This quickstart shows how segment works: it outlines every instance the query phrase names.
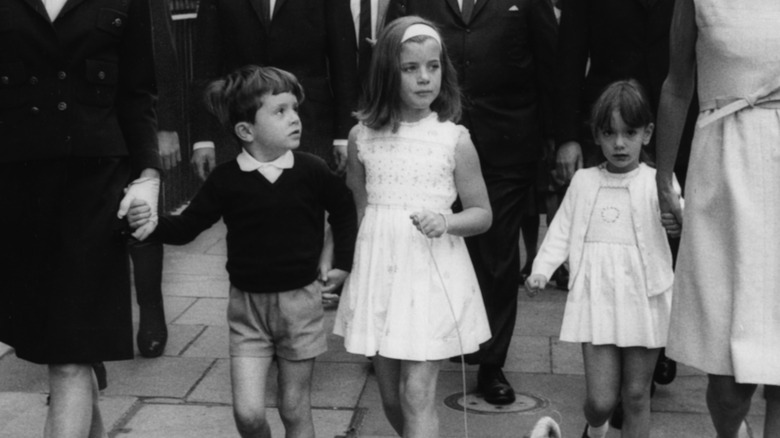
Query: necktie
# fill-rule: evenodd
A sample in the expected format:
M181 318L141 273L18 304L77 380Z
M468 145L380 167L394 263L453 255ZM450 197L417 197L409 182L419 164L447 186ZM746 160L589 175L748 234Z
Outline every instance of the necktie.
M260 2L262 14L262 18L266 26L270 25L271 19L270 0L259 0Z
M361 0L360 3L359 28L358 43L358 64L359 74L362 81L367 79L371 56L371 45L368 40L372 38L371 25L371 0Z
M462 4L461 9L462 17L465 23L469 23L471 18L474 7L475 0L462 0Z

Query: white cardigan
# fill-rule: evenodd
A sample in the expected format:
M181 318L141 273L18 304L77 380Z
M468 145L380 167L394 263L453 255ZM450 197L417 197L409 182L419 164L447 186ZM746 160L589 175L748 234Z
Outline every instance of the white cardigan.
M588 229L592 211L600 186L602 166L594 168L582 169L576 172L559 209L550 225L533 265L533 274L543 274L549 280L552 274L568 257L570 273L569 288L571 288L580 271L586 233ZM653 296L669 290L673 282L672 257L665 230L662 226L655 179L656 170L640 162L639 174L628 184L633 222L633 226L645 273L647 294Z

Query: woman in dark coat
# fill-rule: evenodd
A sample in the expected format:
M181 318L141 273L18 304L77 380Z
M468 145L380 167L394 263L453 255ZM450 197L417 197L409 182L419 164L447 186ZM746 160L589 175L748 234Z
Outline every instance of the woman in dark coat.
M3 206L0 228L6 232L0 250L0 341L12 346L19 358L48 366L51 397L45 432L45 437L105 437L97 401L97 390L89 363L133 358L130 287L124 227L117 214L126 185L135 179L127 196L155 200L159 183L154 96L154 75L148 0L4 0L0 5L0 200Z

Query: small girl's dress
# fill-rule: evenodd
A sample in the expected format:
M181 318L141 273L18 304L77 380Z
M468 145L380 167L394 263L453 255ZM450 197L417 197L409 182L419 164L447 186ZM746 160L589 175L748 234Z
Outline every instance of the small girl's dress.
M377 131L360 124L356 139L358 160L364 165L368 204L359 229L353 266L345 285L336 318L334 333L344 337L346 351L367 356L381 355L390 358L415 361L438 360L477 351L480 343L490 339L490 331L479 287L463 237L446 234L430 240L417 230L409 215L425 209L449 215L457 194L454 179L456 145L461 135L468 135L466 129L451 122L439 122L435 113L418 122L402 124L395 134L389 130Z
M652 212L633 212L628 184L639 175L640 168L624 174L611 173L602 166L599 170L599 184L585 235L580 265L567 299L560 336L563 341L632 347L661 348L666 344L671 308L671 286L666 291L649 296L642 257L635 229L634 214L652 214Z

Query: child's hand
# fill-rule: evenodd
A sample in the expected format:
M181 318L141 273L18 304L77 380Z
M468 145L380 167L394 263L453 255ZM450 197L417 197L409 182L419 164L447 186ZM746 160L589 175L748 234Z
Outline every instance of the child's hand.
M527 293L529 297L535 297L540 291L544 289L548 281L543 275L539 274L531 274L526 280L525 285Z
M437 238L447 232L448 225L444 215L425 210L423 211L415 212L410 215L413 224L424 236L431 238Z
M130 227L135 230L145 225L149 222L152 215L151 207L144 201L139 199L132 199L127 215L127 220Z
M674 214L670 212L660 214L661 218L662 226L665 228L668 235L675 238L680 236L682 227L682 225Z
M321 289L324 298L330 298L325 295L332 295L333 291L343 284L348 275L348 272L340 269L331 269L328 271L320 274L319 280L323 285Z

